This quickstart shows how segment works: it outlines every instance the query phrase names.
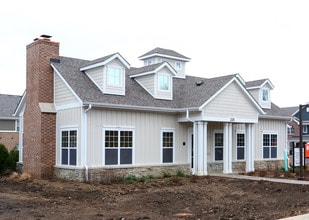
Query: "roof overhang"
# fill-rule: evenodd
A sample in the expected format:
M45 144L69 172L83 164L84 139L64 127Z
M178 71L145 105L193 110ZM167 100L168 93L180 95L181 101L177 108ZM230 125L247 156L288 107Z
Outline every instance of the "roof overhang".
M173 56L168 55L164 54L156 53L152 53L154 54L150 54L145 56L139 57L140 60L143 60L149 58L158 56L162 57L167 58L178 60L186 62L188 62L192 59L188 58L185 58Z

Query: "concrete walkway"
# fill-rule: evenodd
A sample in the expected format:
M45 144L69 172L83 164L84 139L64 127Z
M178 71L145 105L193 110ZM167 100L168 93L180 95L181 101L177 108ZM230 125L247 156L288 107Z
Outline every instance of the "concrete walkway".
M280 178L270 178L254 176L241 175L235 174L210 174L210 176L215 176L231 178L240 179L253 180L262 181L266 181L282 183L290 184L309 185L309 181L300 180L296 180ZM309 220L309 214L306 214L302 215L296 216L280 219L281 220Z

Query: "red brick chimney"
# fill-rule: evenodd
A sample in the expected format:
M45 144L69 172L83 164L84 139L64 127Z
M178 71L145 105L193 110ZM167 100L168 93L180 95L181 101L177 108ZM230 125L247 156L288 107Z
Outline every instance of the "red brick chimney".
M40 178L49 178L53 176L53 166L55 165L56 145L56 114L53 108L54 96L53 85L54 87L53 74L53 70L49 63L51 58L59 59L59 43L51 41L47 35L43 35L39 38L36 38L33 43L27 45L26 83L26 103L24 115L24 134L23 167L23 172L29 172L33 177Z

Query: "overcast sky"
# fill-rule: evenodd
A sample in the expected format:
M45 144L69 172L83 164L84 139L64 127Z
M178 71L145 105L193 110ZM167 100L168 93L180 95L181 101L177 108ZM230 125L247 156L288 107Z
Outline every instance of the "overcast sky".
M269 78L275 87L271 94L272 101L281 107L294 106L309 102L309 0L212 0L108 0L55 0L51 1L31 0L10 0L1 3L0 14L1 33L0 38L0 94L7 94L22 95L25 89L26 59L26 45L42 34L53 35L52 40L60 42L60 55L90 60L118 52L134 67L140 67L143 63L138 60L139 56L157 47L171 49L191 58L191 62L187 63L187 74L196 76L213 77L239 73L245 81Z

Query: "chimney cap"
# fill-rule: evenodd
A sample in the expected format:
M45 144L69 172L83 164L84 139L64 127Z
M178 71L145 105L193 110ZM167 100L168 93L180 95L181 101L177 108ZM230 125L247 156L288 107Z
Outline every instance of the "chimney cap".
M52 37L52 36L44 34L43 33L40 37L48 39Z

